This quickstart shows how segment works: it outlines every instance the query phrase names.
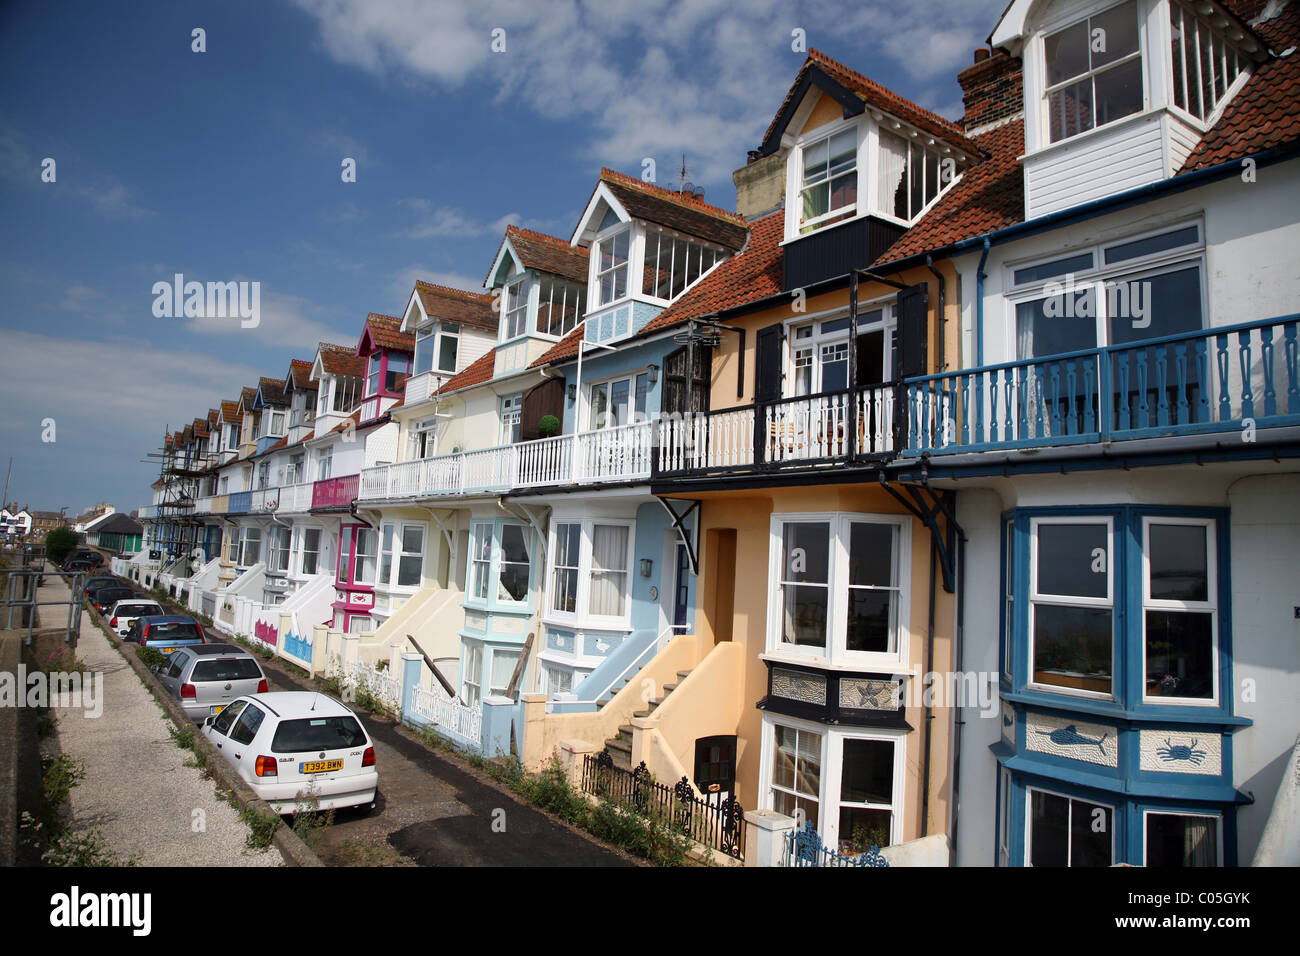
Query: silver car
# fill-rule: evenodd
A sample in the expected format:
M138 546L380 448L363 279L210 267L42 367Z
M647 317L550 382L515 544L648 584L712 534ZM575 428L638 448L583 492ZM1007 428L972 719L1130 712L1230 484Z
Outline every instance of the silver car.
M219 643L178 647L158 672L159 679L192 720L201 723L208 717L217 715L230 703L242 696L257 693L266 693L269 689L269 682L255 657L236 645Z

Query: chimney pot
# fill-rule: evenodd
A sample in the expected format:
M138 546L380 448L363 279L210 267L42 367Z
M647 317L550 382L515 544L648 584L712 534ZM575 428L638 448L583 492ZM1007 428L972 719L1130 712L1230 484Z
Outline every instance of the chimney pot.
M974 52L974 63L978 64L989 58L992 52L986 47L976 48Z

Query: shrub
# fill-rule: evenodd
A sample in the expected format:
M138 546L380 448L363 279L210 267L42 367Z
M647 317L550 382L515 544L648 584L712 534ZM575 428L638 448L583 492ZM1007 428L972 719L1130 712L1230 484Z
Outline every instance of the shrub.
M156 649L145 646L137 646L136 651L137 655L147 667L160 666L165 665L168 657Z
M67 557L78 545L79 535L69 527L60 527L52 530L46 535L45 542L47 559L55 565L61 565Z
M538 428L539 434L543 437L551 437L559 433L561 426L560 420L555 415L543 415L538 422Z

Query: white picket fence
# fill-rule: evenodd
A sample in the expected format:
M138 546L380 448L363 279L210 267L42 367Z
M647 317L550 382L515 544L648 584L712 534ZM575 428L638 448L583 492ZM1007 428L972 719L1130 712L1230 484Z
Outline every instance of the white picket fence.
M412 690L411 715L423 722L432 723L441 731L449 734L478 749L482 742L482 715L480 709L469 707L450 697L440 688L429 691L417 686Z
M361 689L390 708L396 713L400 713L402 691L400 678L386 669L380 669L372 665L353 660L345 669L337 657L331 657L327 671L330 676L337 676L346 696L353 696Z

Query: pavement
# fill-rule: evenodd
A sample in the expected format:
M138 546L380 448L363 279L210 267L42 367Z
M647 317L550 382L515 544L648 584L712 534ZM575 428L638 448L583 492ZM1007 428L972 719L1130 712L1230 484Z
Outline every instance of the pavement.
M102 716L92 717L85 707L55 707L56 730L50 741L54 748L85 763L86 775L70 793L71 829L77 834L97 829L120 862L132 861L142 866L280 866L284 860L275 848L255 852L244 845L249 831L232 807L217 796L214 783L195 767L185 766L192 753L177 746L168 734L172 725L152 695L96 625L92 613L83 611L77 653L89 673L103 674ZM46 573L44 585L38 590L39 600L67 600L69 587L56 573ZM134 645L126 645L126 653L134 653Z
M342 810L312 849L329 865L365 864L437 866L636 866L637 862L519 800L495 781L459 760L431 750L395 721L357 712L374 744L380 779L377 807L368 814ZM272 662L262 664L276 690L316 690L305 678L290 673Z

